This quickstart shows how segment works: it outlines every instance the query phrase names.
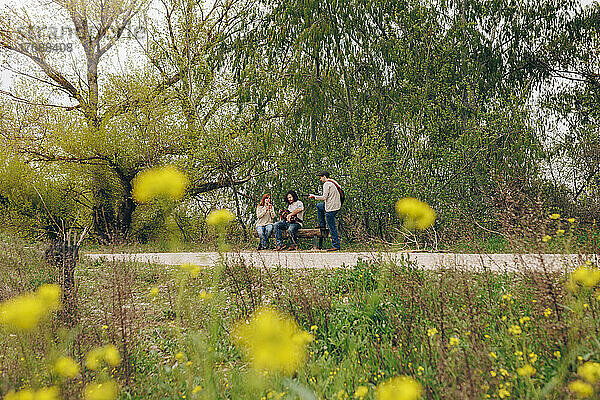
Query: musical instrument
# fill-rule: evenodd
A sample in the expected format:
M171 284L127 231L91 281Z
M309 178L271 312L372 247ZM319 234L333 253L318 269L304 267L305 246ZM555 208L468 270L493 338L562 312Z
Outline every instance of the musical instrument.
M283 221L287 221L287 216L291 213L289 210L285 209L283 210L281 210L280 215L281 220ZM298 215L292 215L292 216L289 222L292 223L297 223L301 224L302 222L303 221L296 216Z

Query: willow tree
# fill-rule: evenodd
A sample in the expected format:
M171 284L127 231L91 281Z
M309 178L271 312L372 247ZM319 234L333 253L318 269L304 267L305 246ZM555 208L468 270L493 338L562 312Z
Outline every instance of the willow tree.
M137 205L131 198L132 180L140 170L162 163L177 163L192 175L191 195L195 195L225 187L235 186L248 180L251 175L252 158L239 152L221 151L217 160L205 148L224 150L223 141L212 137L243 130L240 114L228 107L236 93L227 89L227 77L223 75L219 55L228 37L237 33L236 14L242 10L242 1L216 1L207 8L203 3L193 2L165 1L153 25L147 25L144 38L131 34L130 23L135 16L143 12L146 4L141 0L97 2L60 1L42 5L41 10L58 16L69 32L74 32L72 60L66 60L65 53L47 50L48 30L40 29L37 20L25 10L10 10L2 19L0 46L9 63L7 67L19 80L4 94L9 101L4 134L12 148L34 167L44 164L73 165L87 187L85 206L93 217L93 231L102 239L109 241L127 238ZM123 73L113 66L124 54L126 61ZM219 124L227 124L227 129L219 131Z
M493 3L478 0L373 2L369 1L293 1L265 0L259 3L248 33L239 43L237 63L240 76L268 74L267 86L252 93L267 93L273 79L279 82L279 92L271 96L280 115L281 169L287 172L273 187L297 187L302 191L315 190L313 171L325 168L333 171L347 186L349 197L347 217L353 226L362 226L370 235L387 236L394 218L392 205L398 197L409 194L418 196L434 204L444 218L464 221L464 210L470 217L483 218L497 187L496 178L524 176L527 180L516 182L519 190L529 190L539 173L540 144L529 117L528 103L535 89L551 76L543 61L561 56L551 46L555 34L564 28L575 3L552 1Z

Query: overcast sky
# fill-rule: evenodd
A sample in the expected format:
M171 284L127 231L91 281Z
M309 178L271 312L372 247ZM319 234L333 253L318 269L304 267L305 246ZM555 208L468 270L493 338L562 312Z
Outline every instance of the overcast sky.
M125 70L130 63L131 57L127 57L127 52L134 48L135 42L128 43L132 46L122 45L119 46L119 50L112 53L107 61L103 63L105 67L108 66L113 72L117 72L122 69ZM27 10L36 14L40 3L44 3L37 0L0 0L0 9L7 7L18 9L22 7L27 7ZM81 59L78 60L82 53L81 49L77 49L79 52L64 52L59 55L65 54L63 58L66 64L81 65ZM5 90L10 86L12 74L0 65L0 88ZM597 0L578 0L581 5L588 5L599 1ZM205 2L212 4L211 0ZM151 16L154 13L150 12ZM0 57L0 62L3 60Z

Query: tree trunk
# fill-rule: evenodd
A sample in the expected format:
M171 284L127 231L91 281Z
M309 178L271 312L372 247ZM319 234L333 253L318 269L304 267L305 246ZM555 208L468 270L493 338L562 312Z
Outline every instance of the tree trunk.
M68 240L61 238L52 240L45 254L46 259L48 263L59 271L59 281L62 291L62 296L63 308L59 315L65 324L70 327L75 325L78 317L77 298L77 292L74 275L78 257L79 244L73 244Z

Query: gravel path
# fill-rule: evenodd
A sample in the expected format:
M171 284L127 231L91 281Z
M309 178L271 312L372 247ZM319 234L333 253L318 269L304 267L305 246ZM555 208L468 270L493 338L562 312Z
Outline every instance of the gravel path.
M599 256L562 255L550 254L541 255L531 254L466 254L405 252L401 253L339 252L331 253L323 252L304 251L300 252L247 252L225 253L226 260L233 262L240 261L257 266L293 268L332 268L354 266L358 260L384 260L398 263L404 260L419 268L428 269L451 267L470 270L511 271L527 269L544 270L562 270L573 268L588 259L597 261ZM199 265L212 265L219 260L219 254L215 252L202 252L200 253L180 253L84 254L84 256L94 260L100 259L122 261L129 261L173 265L178 265L184 263L191 263Z

